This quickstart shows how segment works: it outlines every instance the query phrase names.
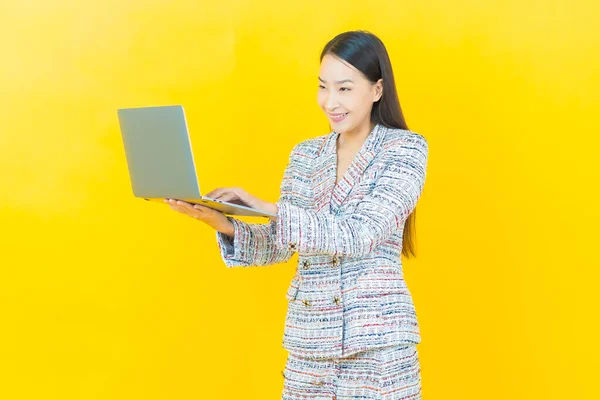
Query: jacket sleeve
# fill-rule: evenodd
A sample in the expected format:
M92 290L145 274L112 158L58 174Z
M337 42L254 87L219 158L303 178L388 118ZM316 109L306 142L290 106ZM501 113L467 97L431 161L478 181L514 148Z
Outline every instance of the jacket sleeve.
M216 236L221 256L227 267L247 266L265 266L289 261L294 252L284 248L277 247L275 241L275 232L276 222L272 220L268 223L263 224L249 223L228 216L234 227L234 238L217 231ZM294 175L294 151L298 145L292 150L280 187L279 201L283 201L293 204L293 194L292 183Z
M424 186L428 154L428 143L422 135L416 134L390 149L382 150L385 164L384 170L376 180L372 192L362 199L352 214L344 215L335 215L328 213L319 213L299 207L284 199L278 202L276 233L277 246L283 249L290 248L302 254L324 254L357 257L367 254L404 226L405 221L415 208Z

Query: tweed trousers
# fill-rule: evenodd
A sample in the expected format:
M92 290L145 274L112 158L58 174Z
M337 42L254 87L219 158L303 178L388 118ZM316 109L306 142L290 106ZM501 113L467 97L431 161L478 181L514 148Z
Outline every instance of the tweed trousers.
M302 399L335 400L365 399L384 400L421 400L421 372L417 347L414 343L409 345L383 347L360 352L345 358L308 359L289 353L283 373L284 377L284 384L282 400L298 400Z

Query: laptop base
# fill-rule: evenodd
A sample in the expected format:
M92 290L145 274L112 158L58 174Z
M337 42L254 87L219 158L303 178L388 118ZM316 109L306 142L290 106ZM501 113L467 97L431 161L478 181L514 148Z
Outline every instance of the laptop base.
M230 203L219 200L206 197L199 199L191 199L185 198L181 199L177 199L193 205L198 204L221 212L226 215L249 216L254 216L270 218L271 217L276 217L276 215L263 211L237 204ZM164 198L143 198L148 201L159 202L164 204Z

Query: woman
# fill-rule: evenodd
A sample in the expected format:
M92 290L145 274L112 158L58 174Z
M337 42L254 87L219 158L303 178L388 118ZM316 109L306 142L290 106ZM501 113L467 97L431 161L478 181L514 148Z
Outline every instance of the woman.
M365 31L349 31L336 36L322 49L317 100L332 125L332 133L303 141L293 148L280 187L280 199L275 203L264 201L239 188L217 188L206 196L241 203L276 214L267 224L246 223L205 207L167 199L173 209L199 219L215 229L221 255L227 267L269 265L285 262L298 251L297 271L287 291L288 307L282 346L289 352L284 372L283 399L327 398L332 399L421 399L421 373L416 345L421 341L413 300L403 278L401 256L415 255L412 240L416 204L424 187L429 144L423 136L408 130L400 108L390 61L385 46L375 35Z

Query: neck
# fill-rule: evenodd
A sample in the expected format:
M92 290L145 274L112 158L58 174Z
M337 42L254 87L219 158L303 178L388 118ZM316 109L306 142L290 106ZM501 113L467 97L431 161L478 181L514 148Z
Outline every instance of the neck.
M375 124L368 121L367 124L345 132L340 133L338 137L338 147L351 148L356 147L360 147L375 127Z

